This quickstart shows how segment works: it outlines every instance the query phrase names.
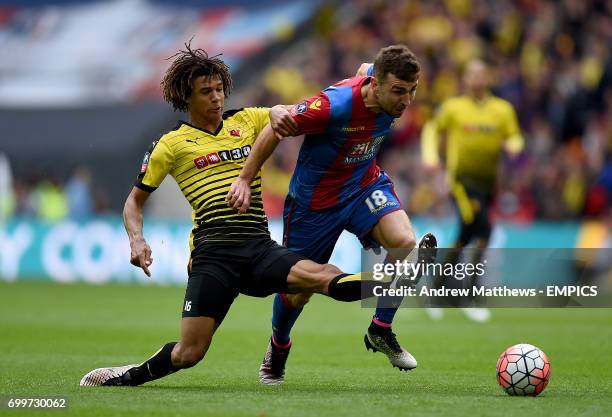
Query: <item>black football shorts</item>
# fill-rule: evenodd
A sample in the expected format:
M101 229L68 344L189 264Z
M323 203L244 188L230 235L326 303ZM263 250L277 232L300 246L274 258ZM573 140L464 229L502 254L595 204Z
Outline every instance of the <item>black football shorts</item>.
M492 225L490 221L488 213L492 202L492 193L481 191L464 183L457 181L453 187L453 199L461 221L460 231L458 240L464 245L469 244L472 239L489 239L492 229Z
M232 245L224 244L204 244L194 249L191 255L191 265L182 313L182 317L213 317L219 325L227 313L233 301L239 293L257 297L264 297L279 292L287 292L287 277L292 266L298 262L307 258L292 252L268 238L263 238Z

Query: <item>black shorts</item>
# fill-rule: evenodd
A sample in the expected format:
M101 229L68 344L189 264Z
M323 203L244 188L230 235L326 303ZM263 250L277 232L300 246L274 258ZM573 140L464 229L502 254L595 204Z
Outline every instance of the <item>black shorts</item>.
M453 183L453 199L461 220L460 232L458 240L463 245L467 245L474 239L489 239L492 228L488 213L492 202L492 194L478 189L463 182L458 182Z
M308 258L292 252L268 238L262 238L235 245L204 244L192 251L191 264L182 315L184 317L213 317L219 325L227 313L233 301L239 293L257 297L264 297L279 292L287 292L287 277L292 266L298 262Z

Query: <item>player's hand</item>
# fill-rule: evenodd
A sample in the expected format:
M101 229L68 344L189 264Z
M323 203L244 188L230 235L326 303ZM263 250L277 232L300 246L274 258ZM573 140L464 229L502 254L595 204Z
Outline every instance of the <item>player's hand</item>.
M356 76L367 76L367 73L370 67L371 66L374 64L370 63L362 63L358 70L356 74Z
M151 275L149 268L153 261L151 249L144 239L138 239L130 242L131 252L131 264L141 268L149 278Z
M226 197L226 201L229 207L238 209L238 212L242 214L246 212L250 205L251 194L251 190L250 183L244 179L239 177L231 184L230 189Z
M298 125L284 105L278 105L271 108L269 115L270 115L270 124L275 133L276 136L279 140L288 137L299 135Z

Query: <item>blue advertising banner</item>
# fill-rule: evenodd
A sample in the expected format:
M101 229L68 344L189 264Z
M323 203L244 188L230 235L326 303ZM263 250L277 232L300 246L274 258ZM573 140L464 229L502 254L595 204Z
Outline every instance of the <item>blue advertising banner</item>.
M152 278L147 278L143 272L129 263L130 249L120 216L110 216L83 222L66 221L50 224L27 218L10 219L0 230L0 280L8 281L41 279L62 282L73 282L82 281L94 283L120 282L167 283L182 283L186 281L186 268L189 257L188 242L191 224L185 221L153 220L145 221L145 236L153 251ZM491 242L491 247L504 248L528 248L532 247L555 248L576 248L580 235L581 223L535 223L528 226L501 224L495 228ZM345 232L340 238L330 262L335 264L345 271L357 271L360 267L360 244L355 237ZM428 231L438 236L440 247L448 247L456 236L457 226L452 219L421 219L412 219L418 237ZM272 220L269 225L274 240L280 241L282 234L282 221Z

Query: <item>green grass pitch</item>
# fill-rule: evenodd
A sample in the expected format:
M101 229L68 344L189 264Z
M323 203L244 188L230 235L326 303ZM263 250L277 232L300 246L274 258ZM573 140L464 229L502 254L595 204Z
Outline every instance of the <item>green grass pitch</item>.
M2 404L0 415L67 416L351 416L612 416L612 309L516 309L494 310L492 322L483 325L469 322L457 311L448 311L444 320L431 323L420 309L400 310L394 328L401 342L418 358L419 368L407 374L391 367L383 355L366 352L361 338L372 314L358 303L342 304L316 295L295 327L293 351L288 363L286 384L282 386L260 386L256 375L269 338L271 299L239 297L219 331L204 361L193 368L140 387L127 388L78 387L79 379L92 368L141 362L168 341L177 340L184 289L176 287L112 285L103 286L30 283L0 284L0 396L5 403L9 397L67 397L68 409L47 411L9 410ZM550 356L552 380L542 396L535 398L508 397L496 384L495 366L499 353L510 345L522 342L538 345Z

